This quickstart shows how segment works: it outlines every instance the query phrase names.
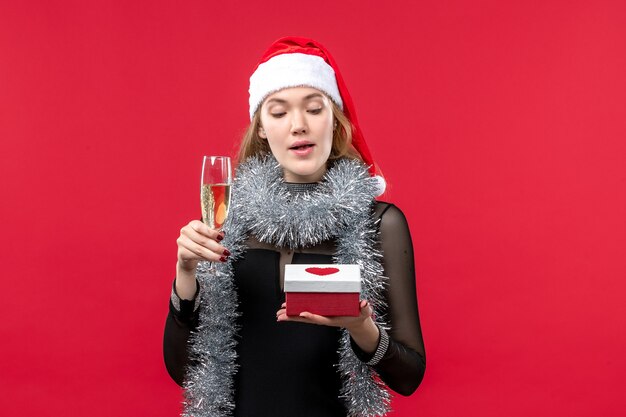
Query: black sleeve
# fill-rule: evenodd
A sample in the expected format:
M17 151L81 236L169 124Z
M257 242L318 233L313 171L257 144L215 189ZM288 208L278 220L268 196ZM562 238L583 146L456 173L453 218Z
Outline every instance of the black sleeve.
M198 322L198 309L193 309L196 305L196 299L199 295L199 289L198 282L196 293L193 300L189 300L179 299L175 291L175 283L174 281L169 306L169 312L166 321L164 333L163 346L164 359L167 370L171 377L177 384L182 386L188 362L188 342L191 332L196 329ZM179 304L179 310L173 303Z
M380 228L384 273L388 278L387 301L388 305L387 320L390 327L388 331L389 345L381 360L373 367L390 389L402 395L410 395L416 390L423 378L425 370L425 353L418 313L412 240L406 219L400 209L393 205L384 203L378 203L379 207L383 204ZM375 355L365 353L352 340L352 348L359 359L364 362L369 362Z

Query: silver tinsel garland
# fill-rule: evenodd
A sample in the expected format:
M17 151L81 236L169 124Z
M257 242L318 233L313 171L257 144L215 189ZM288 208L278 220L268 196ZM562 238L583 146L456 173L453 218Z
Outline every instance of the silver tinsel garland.
M372 216L372 206L376 192L376 182L369 177L366 167L358 161L344 159L334 162L319 185L312 193L290 194L283 181L281 168L272 156L252 158L239 166L233 186L231 208L224 228L227 233L222 243L233 253L227 263L215 265L217 271L211 272L206 263L200 263L197 274L201 287L200 325L191 337L190 357L192 365L187 371L183 417L231 416L234 409L234 377L236 373L237 293L234 285L232 262L245 254L245 238L251 234L261 241L280 247L310 247L332 238L337 238L337 251L333 261L340 264L357 264L361 267L362 281L361 298L368 299L374 309L377 323L387 329L383 316L385 279L382 275L381 255L377 248L377 228ZM347 402L349 417L372 417L385 415L389 409L390 394L374 370L359 360L352 351L348 332L343 330L340 343L338 368L343 382L341 395Z

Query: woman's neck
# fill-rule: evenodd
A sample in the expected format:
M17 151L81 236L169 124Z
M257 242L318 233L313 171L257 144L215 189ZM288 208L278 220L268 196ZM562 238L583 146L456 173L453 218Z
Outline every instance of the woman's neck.
M291 194L297 194L308 193L316 190L319 186L319 182L309 183L301 183L285 182L287 188Z

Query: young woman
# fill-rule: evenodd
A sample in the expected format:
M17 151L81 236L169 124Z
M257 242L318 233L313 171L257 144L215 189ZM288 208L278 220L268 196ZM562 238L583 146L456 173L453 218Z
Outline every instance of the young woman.
M229 215L222 233L196 220L183 227L178 240L178 261L164 337L164 358L171 377L185 388L185 416L381 416L389 410L390 389L403 395L411 395L423 379L425 356L417 308L412 243L405 217L395 205L374 200L384 188L359 128L352 101L333 59L324 47L310 39L289 37L273 42L250 78L250 126L242 142ZM359 317L325 317L306 312L296 316L287 316L283 286L284 264L359 264L362 283ZM207 261L218 263L214 270L207 267Z

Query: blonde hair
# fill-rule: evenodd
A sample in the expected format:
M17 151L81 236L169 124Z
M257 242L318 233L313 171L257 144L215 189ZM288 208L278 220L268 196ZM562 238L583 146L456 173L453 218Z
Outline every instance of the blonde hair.
M331 161L345 157L363 161L358 152L352 145L352 133L353 125L340 108L331 100L329 100L334 118L337 122L336 126L333 130L332 146L328 161ZM244 134L241 142L238 154L237 163L241 163L250 157L255 156L259 156L271 154L271 150L267 140L258 135L260 124L260 112L261 106L259 106L252 119L250 124Z

